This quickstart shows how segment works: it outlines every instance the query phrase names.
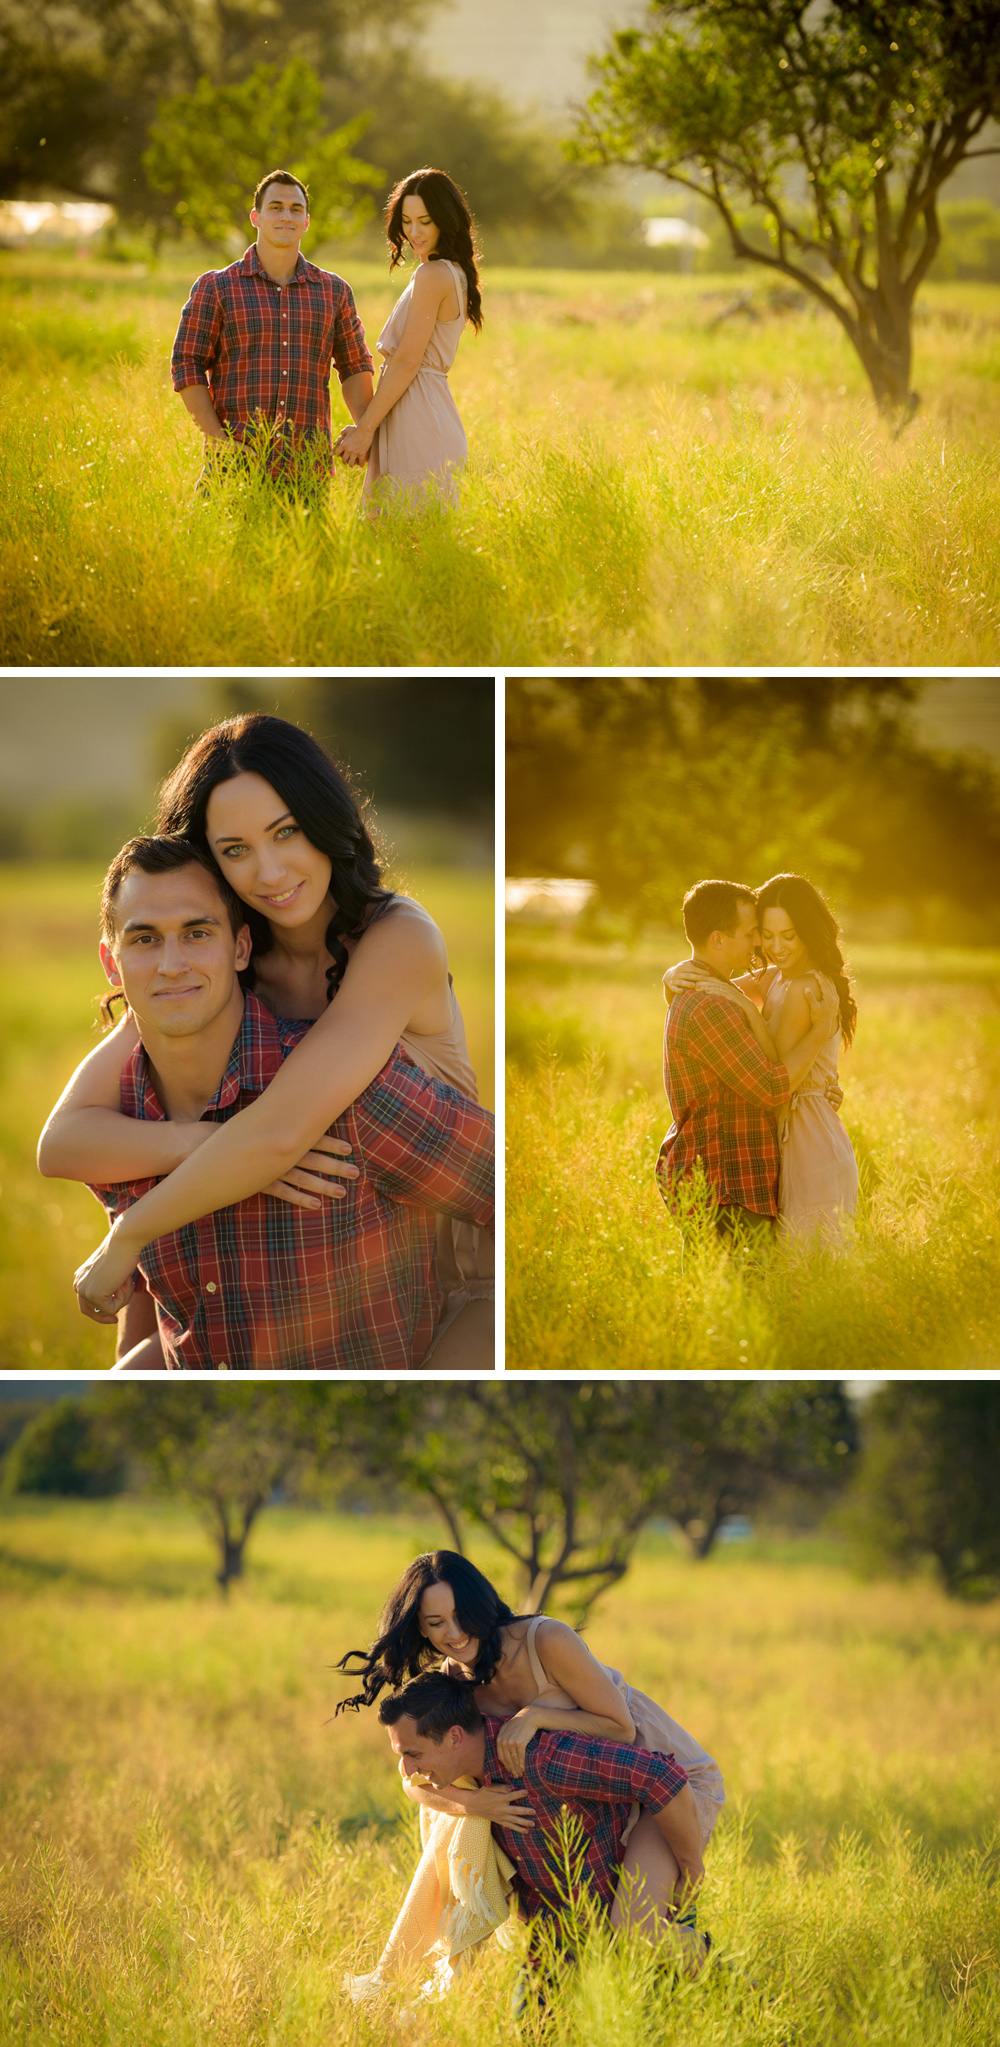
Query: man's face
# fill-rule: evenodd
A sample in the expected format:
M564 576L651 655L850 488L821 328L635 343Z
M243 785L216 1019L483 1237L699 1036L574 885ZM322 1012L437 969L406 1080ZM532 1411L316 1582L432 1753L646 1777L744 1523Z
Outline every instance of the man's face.
M225 905L211 876L196 862L163 874L147 874L137 869L124 876L114 903L114 945L101 944L101 959L111 984L121 987L140 1027L174 1039L191 1036L207 1029L239 993L237 975L250 958L250 935L245 926L235 938Z
M410 1715L404 1715L388 1731L393 1752L400 1759L404 1776L425 1775L436 1788L445 1788L455 1782L456 1778L470 1771L470 1735L460 1727L452 1727L439 1743L427 1735L421 1736L417 1731L417 1723Z
M739 908L739 917L735 930L726 936L732 955L727 971L732 974L743 974L749 970L754 952L761 942L757 910L755 904L749 901L741 901Z
M261 240L286 250L297 248L309 224L309 215L304 194L298 186L272 183L261 196L259 208L251 208L250 218Z

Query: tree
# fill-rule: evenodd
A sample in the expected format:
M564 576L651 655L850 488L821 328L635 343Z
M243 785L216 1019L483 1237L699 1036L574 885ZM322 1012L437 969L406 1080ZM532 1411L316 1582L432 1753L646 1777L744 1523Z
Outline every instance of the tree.
M778 1486L789 1486L829 1502L851 1474L858 1443L857 1419L841 1387L833 1384L780 1383L770 1387L757 1384L707 1382L680 1390L684 1452L672 1475L667 1497L669 1512L684 1532L693 1555L701 1559L709 1554L727 1516L758 1510Z
M123 1491L126 1473L122 1450L102 1424L102 1418L94 1400L67 1396L44 1408L30 1419L11 1449L5 1462L3 1488L9 1494L32 1493L88 1498L106 1497Z
M352 232L375 212L369 189L384 184L382 172L350 153L368 125L364 114L332 132L325 132L321 109L323 87L317 74L303 59L292 59L280 74L273 65L260 64L241 83L216 86L203 77L192 92L161 101L142 162L152 189L172 195L176 222L210 244L225 245L234 229L249 234L248 200L263 170L278 166L299 177L311 188L308 247L335 234Z
M103 1403L107 1419L120 1441L143 1461L156 1488L191 1502L216 1541L219 1564L217 1580L223 1593L242 1575L246 1543L259 1515L276 1492L331 1458L342 1444L336 1403L330 1396L341 1391L351 1397L353 1389L336 1389L321 1381L254 1384L117 1385L106 1390Z
M800 868L842 908L905 907L913 930L932 940L943 933L974 943L999 936L997 878L1000 867L1000 779L990 761L930 751L911 730L907 712L921 685L882 677L705 679L628 678L624 681L512 679L507 683L507 861L510 874L585 875L600 885L603 907L631 923L677 924L683 891L697 878L718 872L755 885L772 872Z
M831 1493L846 1477L855 1440L851 1410L836 1386L677 1383L591 1379L540 1386L509 1381L500 1386L477 1381L463 1388L371 1388L372 1400L351 1421L351 1447L367 1468L432 1499L443 1516L450 1545L464 1552L468 1523L487 1532L517 1567L519 1596L527 1609L540 1612L560 1588L569 1595L573 1613L582 1619L600 1593L625 1577L644 1523L654 1514L669 1515L685 1530L693 1556L707 1558L726 1515L759 1506L773 1486L790 1485Z
M862 1560L872 1567L907 1572L931 1559L948 1594L963 1598L1000 1597L1000 1385L982 1380L951 1380L947 1382L890 1382L873 1395L864 1414L864 1451L853 1492L843 1515Z
M880 409L905 418L919 402L911 387L911 324L915 298L941 243L937 194L962 162L998 151L974 146L1000 107L1000 5L997 0L763 0L651 0L647 27L620 33L594 69L601 82L580 121L576 152L582 160L655 170L710 202L724 222L735 254L792 280L836 317L861 359ZM768 240L762 248L750 236L744 210L750 207L764 220Z
M193 93L203 77L216 86L238 84L279 52L285 63L299 58L325 78L344 75L356 85L369 37L380 30L394 42L423 12L424 0L272 0L266 7L257 0L0 0L0 68L5 82L0 111L0 196L55 188L115 205L123 216L165 225L174 218L168 198L150 187L141 162L149 141L150 120L159 99ZM249 191L271 163L256 164ZM354 98L352 115L367 103Z

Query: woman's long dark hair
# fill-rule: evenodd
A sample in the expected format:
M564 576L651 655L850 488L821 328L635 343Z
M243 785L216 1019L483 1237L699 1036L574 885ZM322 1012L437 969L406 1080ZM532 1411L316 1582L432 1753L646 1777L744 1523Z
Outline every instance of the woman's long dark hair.
M841 933L833 914L815 887L805 878L792 872L774 876L755 893L759 922L766 907L777 906L785 910L792 922L797 937L806 948L814 966L833 981L839 998L841 1028L844 1045L849 1046L853 1040L857 1017L857 1010L840 944Z
M336 994L349 958L344 938L358 936L394 895L382 886L375 850L356 797L346 777L312 736L288 721L261 711L226 719L200 736L189 748L160 791L156 832L184 836L214 858L207 836L206 817L209 796L218 785L247 771L258 775L272 785L311 844L332 861L331 894L335 908L325 938L333 963L327 970L327 1002ZM271 948L274 939L266 917L248 905L245 916L252 935L251 986L253 961Z
M420 1555L408 1566L387 1601L380 1619L378 1637L368 1651L352 1650L339 1661L337 1667L363 1683L360 1693L339 1703L335 1712L371 1706L386 1686L396 1689L436 1660L438 1653L420 1630L419 1609L422 1593L436 1583L446 1582L453 1591L456 1617L469 1636L477 1641L479 1650L472 1683L489 1684L502 1656L501 1630L519 1617L501 1599L489 1580L469 1561L457 1553L445 1550Z
M428 261L446 259L455 262L463 269L467 284L467 315L477 333L483 324L481 290L477 266L482 254L477 245L475 223L463 194L448 174L432 167L424 167L401 180L390 194L385 210L386 232L392 251L390 272L405 259L407 244L402 224L403 199L420 196L439 235L437 246Z

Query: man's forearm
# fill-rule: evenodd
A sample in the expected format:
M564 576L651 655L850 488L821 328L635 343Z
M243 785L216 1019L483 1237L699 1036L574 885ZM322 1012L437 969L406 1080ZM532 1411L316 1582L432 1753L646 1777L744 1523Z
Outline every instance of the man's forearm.
M215 410L207 384L197 384L184 387L178 394L197 425L207 439L227 439L226 431Z
M372 400L373 392L373 378L371 372L363 372L346 378L341 385L341 394L354 422L359 423Z

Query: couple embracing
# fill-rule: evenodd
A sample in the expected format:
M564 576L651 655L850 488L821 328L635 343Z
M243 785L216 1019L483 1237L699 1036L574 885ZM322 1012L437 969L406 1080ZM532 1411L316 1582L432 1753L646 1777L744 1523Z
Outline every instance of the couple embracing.
M668 1012L664 1040L664 1081L674 1120L660 1148L656 1171L663 1199L683 1224L700 1179L710 1199L715 1229L722 1238L765 1243L775 1236L840 1252L850 1244L857 1202L859 1170L838 1110L843 1099L838 1080L837 1043L852 1044L857 1013L833 915L814 886L798 874L775 875L759 891L727 880L701 880L684 897L683 920L692 955L663 976Z
M112 862L103 886L101 963L115 995L125 999L125 1014L74 1074L42 1133L38 1161L43 1174L85 1181L105 1207L111 1233L75 1277L81 1309L93 1321L118 1325L118 1366L133 1370L382 1369L492 1369L493 1119L476 1103L476 1085L441 931L418 902L385 886L370 833L349 780L308 732L259 711L214 725L190 746L162 789L155 831L128 841Z

